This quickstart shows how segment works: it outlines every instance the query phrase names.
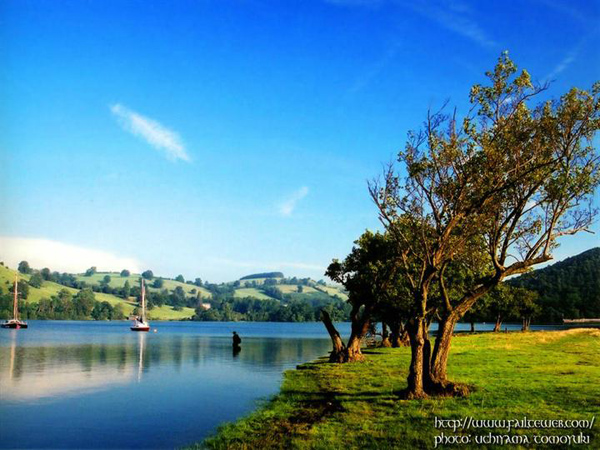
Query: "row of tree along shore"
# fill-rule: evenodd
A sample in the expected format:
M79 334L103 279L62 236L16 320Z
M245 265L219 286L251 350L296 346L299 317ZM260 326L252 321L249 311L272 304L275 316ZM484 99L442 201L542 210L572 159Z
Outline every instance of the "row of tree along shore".
M558 99L541 101L550 85L535 84L526 70L520 72L504 51L493 70L486 73L488 83L473 86L470 92L471 111L463 117L445 108L429 112L421 129L410 133L405 148L399 152L397 161L386 165L381 175L368 183L369 193L377 209L383 232L364 232L344 261L333 260L326 274L347 289L351 306L351 334L345 343L326 312L322 316L333 343L330 362L362 361L361 342L374 321L384 322L391 330L392 341L400 341L403 333L411 349L406 398L421 398L430 395L465 395L469 387L448 380L447 367L455 325L462 319L473 320L486 310L500 324L504 317L518 311L526 330L537 309L536 295L509 281L516 276L528 273L536 266L551 261L559 239L589 230L598 212L592 204L600 179L600 158L594 146L594 137L600 126L600 81L588 91L573 88ZM429 328L435 320L438 325L435 341L430 340ZM582 299L598 304L598 291L593 298Z

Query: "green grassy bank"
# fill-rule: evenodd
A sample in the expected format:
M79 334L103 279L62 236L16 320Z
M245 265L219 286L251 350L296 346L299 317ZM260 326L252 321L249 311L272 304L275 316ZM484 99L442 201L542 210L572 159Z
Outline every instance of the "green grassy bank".
M299 366L300 370L286 371L280 394L257 411L239 421L222 426L215 435L191 448L229 448L252 449L275 448L321 448L325 449L352 448L434 448L435 435L471 435L471 439L489 434L521 436L569 434L589 436L590 444L571 446L577 448L600 448L600 330L578 329L577 330L524 333L493 333L457 336L454 340L449 365L449 378L475 386L474 392L466 398L431 398L424 400L401 400L398 394L406 385L407 370L410 357L408 348L366 350L367 362L341 365L329 364L323 359ZM457 419L467 416L477 419L568 419L590 419L596 415L596 422L592 429L535 429L525 430L485 429L454 432L435 428L435 419ZM567 445L541 445L531 441L529 445L499 445L485 444L442 445L437 448L567 448Z

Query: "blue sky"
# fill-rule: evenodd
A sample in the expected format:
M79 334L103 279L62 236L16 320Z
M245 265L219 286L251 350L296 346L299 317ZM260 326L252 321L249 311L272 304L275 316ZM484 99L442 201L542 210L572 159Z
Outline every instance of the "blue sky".
M492 68L501 51L507 49L515 62L539 81L554 80L548 95L558 96L573 86L588 88L600 75L600 1L545 0L504 2L320 0L290 1L233 0L159 1L46 1L8 0L0 4L0 201L4 209L0 221L0 258L13 265L25 257L34 265L49 265L52 269L81 271L93 264L102 269L151 269L160 275L226 281L254 271L280 270L287 274L320 278L331 257L343 258L362 231L380 227L365 185L405 144L407 131L419 127L429 107L439 106L447 99L465 113L470 85L483 82L483 72ZM597 235L580 235L562 240L557 260L599 244Z

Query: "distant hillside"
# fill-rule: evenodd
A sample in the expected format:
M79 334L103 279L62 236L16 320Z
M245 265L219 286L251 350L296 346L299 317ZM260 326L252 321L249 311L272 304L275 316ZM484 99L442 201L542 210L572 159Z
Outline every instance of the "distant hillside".
M67 290L73 298L81 291L84 286L78 287L65 286L55 282L44 280L39 289L28 284L28 294L24 302L29 305L37 304L36 310L44 309L44 314L46 314L46 304L42 305L42 301L51 302L53 298L57 298L61 290ZM177 310L171 306L165 304L155 307L148 312L148 317L152 320L179 320L192 317L194 313L194 309L190 308L184 308ZM124 315L127 316L133 312L137 305L136 296L131 296L126 299L120 297L112 294L101 292L94 292L94 297L97 302L107 302L113 307L119 305ZM7 294L13 287L16 271L0 264L0 294ZM27 283L30 279L32 275L26 274L18 273L19 279ZM132 275L130 281L133 286L138 277ZM96 274L97 282L106 274ZM88 280L90 286L97 283ZM113 275L118 278L117 274L111 274L111 281ZM50 302L51 309L53 307Z
M542 314L537 320L541 322L560 322L564 318L574 319L579 318L600 318L600 246L586 251L578 255L571 257L547 267L539 269L509 281L511 285L520 286L538 292L542 309Z
M318 320L320 308L327 306L341 320L345 318L347 295L340 286L326 284L323 280L317 281L307 278L287 278L280 272L257 273L232 282L217 284L206 282L197 277L193 283L178 275L176 280L155 276L147 270L145 280L149 319L154 320L172 320L191 319L207 309L212 310L207 320ZM96 272L93 267L84 274L59 273L31 268L31 274L19 273L19 280L27 285L28 293L23 310L31 318L66 319L113 318L113 311L118 305L118 317L130 315L137 306L140 295L140 282L142 275L127 272ZM69 310L69 302L78 301L78 295L85 289L93 291L93 302L108 302L103 314L86 311L76 314ZM16 271L0 265L0 294L4 294L0 308L0 315L10 314L8 292L12 287ZM31 279L34 273L38 280L43 279L39 288ZM227 302L232 309L232 315L227 310ZM257 301L266 302L262 305L251 303ZM59 306L60 301L68 303ZM221 308L225 312L219 315Z
M89 285L97 285L101 284L107 275L110 277L109 286L115 288L122 288L127 281L131 287L139 285L142 275L138 274L131 274L127 276L123 276L118 272L97 272L92 275L79 274L75 275L76 279ZM182 282L155 276L151 279L146 281L146 287L151 291L166 289L170 291L180 286L188 295L196 295L199 291L203 297L210 297L211 293L202 286L190 283ZM155 287L156 280L162 280L159 287Z
M284 274L281 272L267 272L265 273L260 273L248 275L241 278L240 279L240 280L244 280L260 278L284 278Z

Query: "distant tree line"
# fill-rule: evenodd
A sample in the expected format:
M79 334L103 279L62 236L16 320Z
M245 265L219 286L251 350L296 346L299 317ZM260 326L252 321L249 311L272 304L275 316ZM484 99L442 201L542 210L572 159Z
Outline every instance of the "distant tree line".
M206 310L201 306L197 307L193 320L200 321L258 321L281 322L307 322L318 321L322 310L328 311L334 321L347 321L349 317L350 307L346 302L329 298L325 299L315 299L311 302L299 299L291 299L288 303L275 300L260 300L252 297L238 298L227 297L210 301L211 308Z
M264 272L266 273L262 273L250 274L239 279L241 280L253 279L262 278L283 278L284 276L285 275L281 272Z

